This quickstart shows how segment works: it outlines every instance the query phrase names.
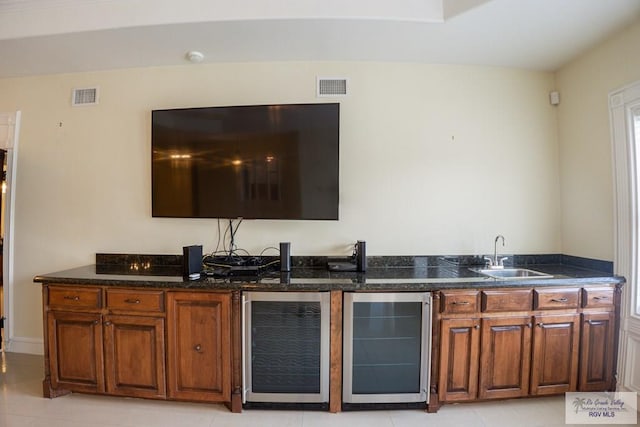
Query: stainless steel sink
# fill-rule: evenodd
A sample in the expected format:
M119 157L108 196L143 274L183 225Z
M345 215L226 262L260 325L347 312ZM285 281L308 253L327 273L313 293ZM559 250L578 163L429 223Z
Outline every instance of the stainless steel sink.
M548 274L528 269L520 268L506 268L502 269L478 269L474 271L490 277L500 279L516 279L539 278L552 278L553 276Z

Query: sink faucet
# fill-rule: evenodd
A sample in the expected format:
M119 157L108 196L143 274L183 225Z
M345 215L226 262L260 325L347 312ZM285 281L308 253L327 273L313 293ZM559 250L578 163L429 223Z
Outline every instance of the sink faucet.
M494 241L494 253L493 258L485 256L484 258L488 263L488 267L492 269L500 269L504 268L504 261L509 257L503 257L498 260L497 252L497 248L498 240L502 239L502 245L505 246L505 238L501 235L497 235Z

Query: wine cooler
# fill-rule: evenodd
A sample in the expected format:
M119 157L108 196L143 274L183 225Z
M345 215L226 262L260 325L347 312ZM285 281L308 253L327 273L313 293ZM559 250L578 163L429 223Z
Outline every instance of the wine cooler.
M328 292L245 292L243 297L244 337L243 343L244 363L244 403L251 402L322 403L328 402L329 392L329 314L330 298Z
M395 292L393 293L344 293L343 376L343 402L356 404L363 403L396 403L427 402L429 395L429 372L431 348L431 293L407 293Z

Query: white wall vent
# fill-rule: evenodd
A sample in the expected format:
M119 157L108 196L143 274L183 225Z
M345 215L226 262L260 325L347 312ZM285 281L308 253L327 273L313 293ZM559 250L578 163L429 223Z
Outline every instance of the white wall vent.
M317 77L317 97L324 97L347 96L347 86L348 80L345 78L325 78Z
M77 88L73 89L72 98L72 106L98 105L98 87L91 87L89 88Z

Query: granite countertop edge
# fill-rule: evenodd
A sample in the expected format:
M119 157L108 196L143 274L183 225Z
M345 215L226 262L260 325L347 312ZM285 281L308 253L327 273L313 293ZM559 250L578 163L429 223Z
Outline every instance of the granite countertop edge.
M449 289L476 289L500 287L504 288L556 286L578 286L586 284L621 285L625 283L626 278L602 272L561 265L536 266L536 270L553 275L553 278L521 279L495 279L472 273L468 268L449 269L446 277L428 277L434 274L421 269L405 269L383 268L371 269L364 273L330 273L325 269L295 268L289 273L274 272L264 276L250 277L222 278L203 277L193 281L178 275L155 275L114 273L110 274L97 273L95 264L33 277L34 282L46 284L59 284L150 288L232 291L329 291L333 290L354 291L427 291Z

